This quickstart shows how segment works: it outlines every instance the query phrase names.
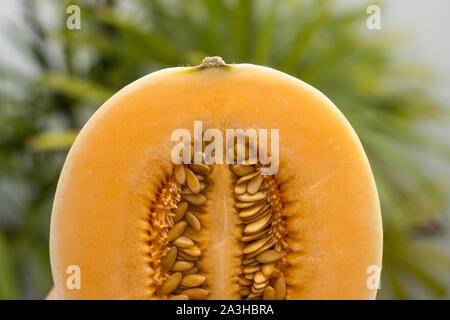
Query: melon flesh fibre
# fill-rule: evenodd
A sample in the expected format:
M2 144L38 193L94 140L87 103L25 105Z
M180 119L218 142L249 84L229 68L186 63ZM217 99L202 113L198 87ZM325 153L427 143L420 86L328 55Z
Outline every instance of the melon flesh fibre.
M70 150L59 181L52 213L50 244L52 271L58 296L63 299L150 299L156 297L151 275L155 272L149 265L148 224L150 202L155 200L159 184L174 171L169 154L175 143L170 140L173 129L184 128L193 131L193 121L203 120L203 129L216 128L224 133L227 128L279 129L279 170L276 175L284 205L283 213L286 217L289 251L287 258L289 266L284 272L288 286L286 299L373 299L377 290L367 288L367 268L372 265L381 267L382 251L382 232L380 208L376 188L368 161L356 134L339 110L320 92L299 80L269 68L246 64L238 64L223 68L172 68L153 73L134 82L117 93L100 108L84 127ZM237 288L229 281L240 265L237 228L238 218L233 207L230 173L227 165L216 165L213 176L214 191L208 200L208 214L201 240L207 249L202 260L202 266L207 271L210 299L238 299ZM81 290L68 290L66 268L77 264L81 270Z

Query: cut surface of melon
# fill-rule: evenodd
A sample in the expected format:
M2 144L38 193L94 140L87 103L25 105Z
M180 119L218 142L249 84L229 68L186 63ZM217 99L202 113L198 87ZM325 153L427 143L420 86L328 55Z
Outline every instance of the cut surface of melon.
M160 293L162 285L175 271L162 272L160 263L172 245L167 242L158 243L158 236L174 226L159 226L155 218L166 219L184 199L181 191L187 185L179 185L174 176L175 165L171 160L171 151L175 144L170 138L174 130L182 127L192 132L194 121L202 121L203 129L216 128L223 132L227 129L279 129L279 170L272 178L273 189L270 193L281 203L278 218L285 226L282 263L278 268L286 285L285 299L371 299L376 297L376 289L368 286L369 266L381 268L382 250L382 231L379 201L370 166L360 142L350 125L333 103L317 90L303 82L273 69L247 64L237 64L220 67L166 69L146 76L125 87L105 103L84 126L69 153L59 180L52 213L50 245L52 272L58 296L63 299L164 299L169 296ZM203 186L206 203L198 207L201 232L187 231L188 235L201 250L201 257L195 261L198 273L206 278L201 286L208 294L207 299L242 299L242 287L236 279L243 277L243 225L236 206L235 184L238 178L227 164L213 164ZM79 289L67 284L73 280L70 265L79 267ZM185 285L204 279L183 275ZM183 288L179 287L171 295L184 297ZM271 289L265 295L271 298ZM181 239L180 244L191 242ZM268 285L276 286L273 279Z

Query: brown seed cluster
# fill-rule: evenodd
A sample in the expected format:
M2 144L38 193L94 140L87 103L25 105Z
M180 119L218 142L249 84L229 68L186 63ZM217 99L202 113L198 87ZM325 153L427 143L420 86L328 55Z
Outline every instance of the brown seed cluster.
M265 178L260 174L257 164L242 164L238 165L231 165L231 169L237 179L234 185L235 207L238 208L238 213L243 225L243 233L240 240L243 246L242 267L241 274L238 280L240 287L239 293L243 299L253 300L260 299L269 300L284 299L286 294L286 286L284 277L280 270L280 264L284 255L282 247L279 243L279 232L272 227L276 225L284 225L281 216L275 215L268 197L272 197L274 201L278 200L277 195L270 192L268 185Z
M167 252L167 235L169 230L173 225L172 219L170 218L171 210L176 207L181 198L180 195L180 187L173 177L170 177L161 187L158 192L157 200L153 202L150 208L149 226L148 233L149 237L148 241L150 257L150 266L153 271L152 274L153 284L158 287L162 284L166 277L160 268L162 259Z
M175 209L168 214L171 226L168 230L166 238L168 249L161 261L161 272L167 275L166 279L161 285L158 290L160 296L176 300L205 299L209 296L208 290L201 286L204 285L206 278L199 270L196 262L201 258L202 252L200 245L190 238L186 231L189 227L190 232L202 232L202 226L197 216L201 213L193 211L195 207L204 205L206 202L206 197L201 193L206 187L206 178L212 169L206 164L180 164L175 167L173 176L176 182L181 188L181 198Z
M208 176L211 172L212 166L203 164L181 164L175 166L173 173L160 191L157 202L152 211L152 224L153 247L152 254L158 255L154 261L156 271L154 277L158 297L177 300L206 299L209 295L205 275L199 270L198 263L202 256L201 244L192 238L192 233L202 233L202 226L198 217L207 200L204 194L209 182ZM242 246L241 268L239 276L229 280L238 282L240 298L251 300L280 300L286 298L286 282L282 271L285 264L287 248L285 219L282 214L282 204L279 190L273 176L261 176L260 171L261 166L255 158L251 161L247 155L244 164L230 165L235 180L233 185L234 205L237 209L242 226L242 234L239 241ZM237 144L235 148L227 151L236 155ZM245 153L249 154L247 144ZM205 159L204 153L201 158Z

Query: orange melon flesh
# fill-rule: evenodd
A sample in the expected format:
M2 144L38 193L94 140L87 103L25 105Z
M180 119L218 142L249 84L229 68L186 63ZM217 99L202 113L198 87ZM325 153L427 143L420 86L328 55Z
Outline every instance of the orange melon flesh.
M280 183L285 215L287 220L289 252L287 258L289 266L285 273L289 299L375 299L376 289L367 288L367 268L372 265L381 267L382 249L382 230L379 200L369 164L358 137L340 111L321 93L304 82L272 69L248 64L238 64L223 68L172 68L153 73L138 80L118 92L99 109L81 131L69 153L58 184L51 220L50 248L52 271L58 296L63 299L149 299L155 297L151 277L155 271L149 266L148 223L150 202L155 200L160 182L174 171L169 154L175 143L171 141L172 130L186 128L192 132L194 120L203 120L203 129L217 128L224 132L226 128L248 128L279 129L280 166L276 178ZM233 206L218 195L211 205L211 218L205 240L212 248L205 253L205 263L216 261L216 269L209 274L214 280L211 298L224 299L236 298L226 284L230 275L228 265L236 265L239 252L232 242L234 214L219 209ZM67 289L67 269L69 265L78 265L81 271L81 289ZM216 175L226 179L226 165L219 166ZM220 192L226 192L225 185L216 184Z

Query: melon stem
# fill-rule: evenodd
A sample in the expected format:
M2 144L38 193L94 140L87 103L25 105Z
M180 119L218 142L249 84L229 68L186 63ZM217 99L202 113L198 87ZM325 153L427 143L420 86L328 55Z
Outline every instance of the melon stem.
M218 56L215 56L211 57L206 57L203 59L201 64L200 67L205 68L219 67L223 67L227 65L226 64L222 58Z

